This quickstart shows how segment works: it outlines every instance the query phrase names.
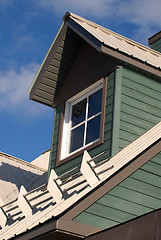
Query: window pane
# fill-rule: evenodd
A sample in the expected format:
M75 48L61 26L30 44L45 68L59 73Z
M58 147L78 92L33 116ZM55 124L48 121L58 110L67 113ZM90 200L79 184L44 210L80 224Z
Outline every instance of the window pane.
M86 108L87 99L82 100L81 102L79 102L73 106L72 113L72 127L80 123L85 120Z
M84 134L84 126L85 126L83 123L82 125L78 127L71 131L71 141L70 152L72 152L82 147L83 146Z
M100 90L96 92L89 97L89 105L88 114L88 118L100 112L101 112L102 98L102 89L100 89Z
M95 140L99 139L100 133L100 129L101 113L100 115L87 122L87 131L86 140L86 144L87 144Z

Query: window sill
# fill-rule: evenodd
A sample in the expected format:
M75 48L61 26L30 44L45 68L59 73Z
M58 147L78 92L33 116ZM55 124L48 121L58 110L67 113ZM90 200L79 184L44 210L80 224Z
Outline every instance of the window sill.
M77 157L83 154L85 150L88 151L102 144L103 143L103 139L102 139L100 140L99 140L92 144L87 146L80 150L79 150L76 152L65 158L61 160L59 160L57 159L56 163L56 167L57 167Z
M65 163L71 160L72 160L77 157L83 155L84 151L86 150L88 151L100 145L104 142L104 132L105 118L106 102L107 84L107 78L104 78L103 81L103 88L102 105L101 123L100 126L100 136L99 140L95 142L90 145L86 146L82 149L78 150L78 151L73 153L61 160L60 159L61 145L62 139L63 127L64 121L65 103L63 108L63 110L62 108L60 123L59 136L57 152L56 165L56 167L60 166Z

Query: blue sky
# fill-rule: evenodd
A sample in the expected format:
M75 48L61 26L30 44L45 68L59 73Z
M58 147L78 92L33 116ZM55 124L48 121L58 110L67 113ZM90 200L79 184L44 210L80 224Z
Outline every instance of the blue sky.
M13 155L29 162L38 157L41 153L50 148L54 110L48 107L30 100L27 91L54 38L62 23L62 18L66 11L70 11L106 27L114 31L141 43L147 46L147 39L154 34L161 30L161 13L160 15L161 4L160 0L124 0L120 1L112 0L57 0L0 0L0 151Z

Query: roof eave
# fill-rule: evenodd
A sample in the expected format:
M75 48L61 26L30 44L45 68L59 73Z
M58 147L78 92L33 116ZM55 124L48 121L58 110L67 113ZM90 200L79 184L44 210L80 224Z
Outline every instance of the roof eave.
M83 39L98 51L99 51L100 53L101 49L103 43L94 36L84 28L81 26L75 21L71 18L67 18L66 16L66 22L67 22L69 27Z
M34 100L34 94L45 72L48 65L49 61L51 61L53 54L56 50L67 28L68 23L64 21L60 28L54 40L45 57L35 77L28 91L31 100ZM45 104L47 105L51 107L52 107L52 104ZM41 102L40 100L39 102Z
M101 197L107 192L108 192L131 174L140 167L147 162L153 157L160 152L161 148L161 138L160 138L154 142L146 149L133 159L131 160L130 164L127 164L117 172L109 179L107 179L91 191L80 200L70 207L63 213L55 217L54 216L46 222L38 223L40 224L30 230L26 229L27 230L18 236L17 234L13 239L25 240L35 238L41 240L45 240L47 236L54 237L58 239L62 239L62 237L59 233L63 233L66 238L63 239L72 239L74 240L81 239L95 233L99 232L101 229L81 223L73 221L73 217L74 218Z
M71 18L70 17L70 13L66 13L63 19L63 23L60 28L51 46L42 63L30 87L28 91L30 100L35 100L34 97L36 90L38 87L41 81L41 80L45 73L47 67L52 58L53 55L56 51L62 38L66 31L68 27L70 28L76 33L84 40L87 42L98 51L100 52L101 50L102 42L101 42L85 29L76 22ZM40 100L36 99L36 101L46 105L50 107L53 107L54 103L54 93L53 95L53 102L43 102L43 100L39 99Z
M161 137L155 141L140 153L135 157L130 160L125 166L123 166L110 177L103 181L98 185L96 186L89 192L85 195L83 197L80 202L75 202L75 204L71 206L65 214L63 212L63 217L67 219L73 219L87 208L101 197L106 193L113 189L115 187L126 178L129 176L152 158L158 154L161 150ZM122 152L120 152L116 155L118 155ZM144 135L141 136L145 136L146 132ZM136 142L137 140L133 141Z
M104 44L102 44L100 52L106 54L119 60L123 62L143 70L159 77L161 77L161 69L153 66L137 58L135 58L132 54L131 56L122 52L118 49L114 49Z
M16 228L14 224L10 236L13 236L17 232L16 239L32 239L29 237L25 238L26 234L36 230L35 235L36 233L38 237L42 234L47 234L53 230L62 230L68 233L68 232L76 234L78 236L87 235L90 228L86 228L87 232L82 233L84 229L81 224L76 233L76 225L73 220L74 218L108 192L139 168L156 155L161 151L161 137L160 133L161 127L161 122L157 124L141 136L132 143L127 146L110 159L111 163L115 166L111 172L107 171L105 176L90 188L85 189L77 195L73 194L71 199L66 199L65 204L63 204L64 199L58 206L54 206L53 209L49 208L50 212L46 212L38 214L33 215L33 226L32 223L32 219L26 219L26 223L29 223L28 228L23 221L21 225L18 225L18 230L22 226L24 227L22 235L19 231L16 232ZM8 228L5 228L1 236L5 236L6 232L8 235ZM43 214L45 214L45 218L43 220L42 218ZM24 236L24 238L17 238L20 236ZM50 225L51 221L54 223ZM46 229L46 223L48 226Z
M39 225L32 229L28 230L28 229L24 232L18 236L14 236L19 240L24 240L31 239L35 238L40 240L44 240L47 238L46 237L59 239L78 240L90 235L98 232L104 229L102 229L85 224L76 222L75 221L61 218L57 220L54 217L48 221L44 223L40 223Z
M54 99L55 93L50 93L51 97L49 98L45 98L43 97L43 93L41 94L37 94L37 89L38 89L42 79L46 72L47 68L49 64L52 59L53 55L56 51L68 27L74 31L77 34L85 41L100 53L106 54L116 59L121 63L130 65L147 72L158 77L161 77L161 71L160 67L155 67L155 66L148 63L147 62L133 56L134 55L129 55L124 52L117 49L111 47L105 44L89 31L88 30L84 25L83 18L79 17L79 21L83 23L79 24L75 15L71 13L67 12L63 18L63 23L58 32L55 38L38 71L28 92L31 100L34 100L41 103L51 107L54 107ZM57 81L56 84L58 84Z

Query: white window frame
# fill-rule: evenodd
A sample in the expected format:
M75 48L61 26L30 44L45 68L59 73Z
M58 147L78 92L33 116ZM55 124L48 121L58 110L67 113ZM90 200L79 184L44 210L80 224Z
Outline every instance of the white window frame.
M92 142L89 142L91 143L85 145L85 141L84 143L84 146L70 153L69 154L70 144L71 125L72 121L71 122L72 113L72 107L79 102L84 99L88 97L102 88L103 88L103 80L101 80L97 82L89 87L78 94L66 101L64 118L63 131L62 138L61 149L60 160L62 160L67 157L81 150L99 140L99 138ZM100 114L102 113L100 112L95 115L84 121L85 123ZM88 123L84 124L87 125L87 124ZM81 121L81 123L80 126L82 123ZM86 113L87 115L87 112Z

